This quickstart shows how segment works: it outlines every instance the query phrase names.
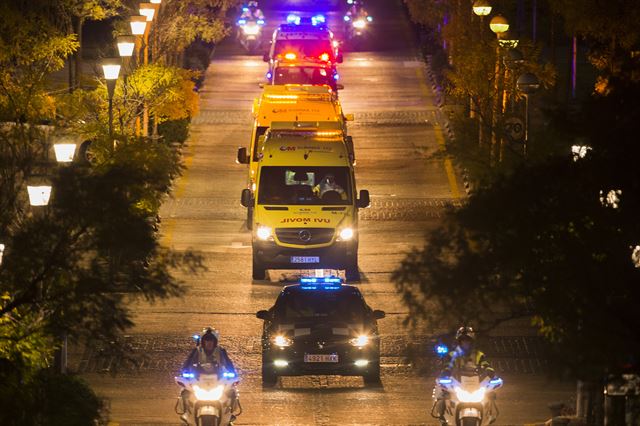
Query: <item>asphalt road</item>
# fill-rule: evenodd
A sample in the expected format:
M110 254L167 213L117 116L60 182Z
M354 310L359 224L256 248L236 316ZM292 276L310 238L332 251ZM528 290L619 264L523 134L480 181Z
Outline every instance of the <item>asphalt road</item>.
M426 353L426 334L410 338L401 323L407 314L389 278L406 251L422 242L425 231L437 225L446 207L458 204L463 191L447 159L431 156L443 148L442 122L398 0L369 0L376 31L367 51L346 53L339 70L345 89L339 94L346 113L354 113L357 120L348 126L355 143L357 158L356 177L359 189L369 189L373 207L360 212L360 264L363 278L360 287L371 307L387 311L387 318L379 321L382 338L382 388L364 388L361 378L321 377L285 378L276 389L262 390L260 379L260 342L261 324L254 312L272 306L284 280L294 278L291 272L271 270L269 282L251 282L251 237L245 226L245 211L238 202L246 179L246 166L234 163L237 147L248 145L251 131L251 106L267 68L259 56L246 56L231 39L218 47L202 88L200 113L193 121L190 140L184 150L187 169L162 209L164 243L177 250L195 249L204 256L208 271L196 277L184 277L186 293L181 297L154 304L132 302L137 324L128 337L136 353L148 356L138 368L117 359L99 359L90 347L72 354L71 363L110 404L112 421L122 424L179 424L173 409L179 389L172 379L191 347L190 335L209 324L221 331L221 344L226 347L242 374L240 389L244 412L236 424L259 425L331 425L335 424L384 425L435 424L429 414L433 376L410 366L403 356L410 345ZM548 402L566 400L572 386L549 381L544 374L545 360L540 357L526 324L515 324L486 339L486 349L505 378L505 386L499 393L500 417L497 424L523 424L546 419ZM285 2L279 2L279 10L267 10L267 19L273 24L287 9ZM305 9L309 2L291 0L289 7ZM340 13L330 14L330 25L340 21Z

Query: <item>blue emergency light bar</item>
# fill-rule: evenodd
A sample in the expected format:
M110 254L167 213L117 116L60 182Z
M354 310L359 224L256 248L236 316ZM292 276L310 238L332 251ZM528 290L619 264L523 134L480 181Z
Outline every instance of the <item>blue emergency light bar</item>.
M195 374L190 372L183 372L182 375L183 378L195 378Z
M233 372L224 372L223 375L224 378L235 378L236 376L237 375Z
M194 334L192 337L194 341L198 342L200 339L200 335L198 334Z
M490 384L495 385L501 385L503 382L504 381L500 378L495 378L491 380L490 379Z
M301 288L305 290L339 290L341 287L342 279L338 277L302 277L300 281Z
M287 20L286 18L287 23L292 24L296 24L296 25L300 24L301 19L300 16L294 14L291 14L287 15Z
M443 385L450 384L452 383L452 379L448 378L440 378L439 380L438 378L438 383Z
M317 25L319 23L325 23L326 21L326 19L324 15L316 15L311 18L312 22L313 25Z

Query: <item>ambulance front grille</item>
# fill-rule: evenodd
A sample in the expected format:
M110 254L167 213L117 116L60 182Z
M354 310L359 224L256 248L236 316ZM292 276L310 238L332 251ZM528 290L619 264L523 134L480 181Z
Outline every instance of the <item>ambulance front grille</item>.
M279 241L286 244L307 245L325 244L331 242L334 234L334 228L276 228L276 235Z

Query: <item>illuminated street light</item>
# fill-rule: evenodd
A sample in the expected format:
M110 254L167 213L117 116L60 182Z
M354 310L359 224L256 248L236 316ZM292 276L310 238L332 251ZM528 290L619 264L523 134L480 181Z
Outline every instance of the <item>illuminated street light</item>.
M109 133L111 139L113 136L113 97L117 78L118 78L121 66L121 58L105 58L102 65L105 79L107 84L108 96Z
M38 185L28 185L27 188L29 200L31 206L44 206L48 205L51 196L52 186L43 182L42 184Z
M509 25L508 20L501 15L495 15L491 20L489 25L492 32L498 34L506 32L509 28Z
M116 41L118 49L119 55L122 57L131 57L133 54L135 46L135 37L130 35L121 35L116 37Z
M163 0L150 0L150 3L155 4L159 4L157 5L161 4L161 1Z
M147 23L147 17L140 15L130 16L131 34L139 36L144 35L146 29Z
M57 162L62 163L72 162L73 160L76 149L76 143L54 143L54 150Z
M153 19L155 15L156 7L154 4L150 3L140 3L139 8L139 14L146 17L146 21L149 22L153 21Z
M492 7L490 3L486 0L476 0L473 4L473 12L478 16L483 17L488 15L491 13Z

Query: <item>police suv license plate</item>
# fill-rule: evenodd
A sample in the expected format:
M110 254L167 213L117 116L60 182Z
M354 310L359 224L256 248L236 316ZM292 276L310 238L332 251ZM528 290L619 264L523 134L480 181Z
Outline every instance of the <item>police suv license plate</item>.
M316 362L323 363L339 363L339 358L338 354L304 354L304 363L312 363Z
M316 256L291 256L291 263L303 264L314 263L320 263L320 257Z

